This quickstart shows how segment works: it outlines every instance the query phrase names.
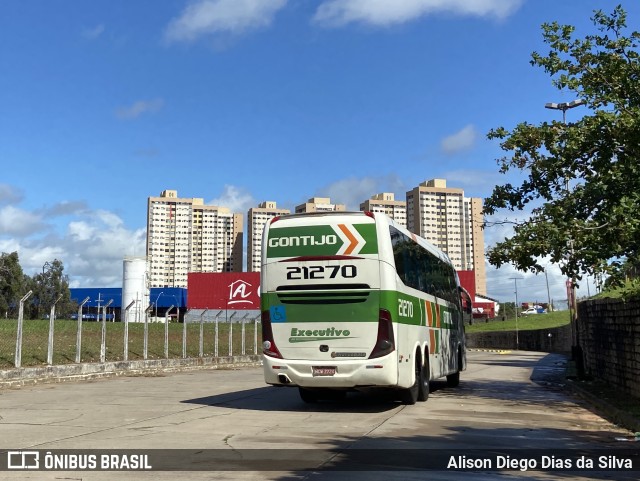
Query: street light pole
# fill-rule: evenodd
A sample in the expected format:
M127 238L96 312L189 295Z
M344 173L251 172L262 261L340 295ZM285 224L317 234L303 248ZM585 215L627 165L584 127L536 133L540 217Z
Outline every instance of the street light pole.
M582 358L579 345L578 346L577 324L576 278L573 275L570 280L571 284L568 301L570 314L570 322L572 334L572 348L573 360L580 363ZM569 102L557 103L546 103L545 108L556 110L561 110L563 114L563 123L566 127L566 112L570 109L584 104L585 102L581 99L577 99ZM574 254L574 242L569 235L569 251L570 259L573 260ZM565 178L565 190L569 193L569 178ZM578 366L579 371L582 366Z
M156 299L155 306L155 320L157 323L158 307L158 301L160 297L161 296L163 295L163 291L161 291L158 295Z
M561 110L563 117L563 123L566 127L566 114L567 110L577 107L584 104L584 101L580 99L577 99L570 102L556 103L546 103L544 108L555 110ZM569 189L569 180L567 177L565 180L565 187L568 193Z
M522 279L523 278L513 277L515 278L510 278L514 280L515 290L515 313L516 335L516 350L519 350L519 340L518 319L518 300L517 281Z
M569 102L557 103L546 103L544 108L556 110L561 110L563 113L563 124L567 125L566 124L566 111L570 109L584 104L585 102L581 99L577 99Z

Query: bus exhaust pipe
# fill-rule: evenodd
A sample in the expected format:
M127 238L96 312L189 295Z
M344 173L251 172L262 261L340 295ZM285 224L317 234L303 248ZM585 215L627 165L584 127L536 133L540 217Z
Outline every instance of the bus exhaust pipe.
M291 380L284 374L279 374L278 377L279 382L283 384L290 384L291 382Z

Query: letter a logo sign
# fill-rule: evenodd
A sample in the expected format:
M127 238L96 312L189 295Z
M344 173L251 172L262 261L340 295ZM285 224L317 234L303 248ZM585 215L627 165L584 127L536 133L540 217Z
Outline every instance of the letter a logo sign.
M229 305L238 304L252 304L252 300L248 299L251 295L252 291L251 292L252 285L245 281L241 280L237 280L229 285L230 290L228 303Z

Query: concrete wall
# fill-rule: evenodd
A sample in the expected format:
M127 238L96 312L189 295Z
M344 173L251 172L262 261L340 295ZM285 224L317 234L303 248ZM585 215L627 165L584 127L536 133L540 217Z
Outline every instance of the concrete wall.
M605 381L609 384L617 387L626 392L640 398L640 301L627 302L611 299L583 301L578 306L578 321L577 325L578 343L583 349L585 373Z
M488 349L508 349L513 350L517 349L521 350L545 352L559 352L563 353L570 352L571 348L571 327L569 325L561 327L548 329L519 331L516 338L516 331L489 332L466 333L467 348Z
M41 382L63 382L75 380L84 380L105 377L124 375L151 375L158 372L165 372L182 371L204 367L212 369L225 369L259 365L261 361L261 356L255 355L243 355L239 356L194 358L124 361L97 363L88 363L32 367L23 367L4 370L0 370L0 388L34 384Z

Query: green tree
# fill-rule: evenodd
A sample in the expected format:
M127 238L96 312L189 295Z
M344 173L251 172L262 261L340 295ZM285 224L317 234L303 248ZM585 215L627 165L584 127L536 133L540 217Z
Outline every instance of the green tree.
M61 261L56 259L51 262L45 263L42 273L38 273L30 279L30 287L33 291L33 295L30 304L29 315L32 319L37 318L41 318L49 314L52 304L57 301L56 310L56 314L64 314L69 312L72 304L68 282L68 278L64 273L64 267Z
M511 319L515 318L515 302L507 302L502 304L502 310L499 316L500 318Z
M0 317L6 317L15 313L20 299L27 291L27 280L19 262L19 257L16 251L11 253L2 253L0 256Z
M574 38L574 27L556 23L542 24L543 40L551 49L546 56L533 52L531 64L543 68L557 88L584 102L586 115L576 122L568 124L558 121L536 125L524 122L509 131L502 127L491 130L487 137L500 140L501 148L509 154L498 160L501 173L518 170L524 178L520 185L504 184L495 187L484 208L485 215L493 215L504 208L513 211L532 210L529 220L514 223L514 234L489 249L488 260L496 266L511 262L520 270L543 271L537 259L547 256L555 263L559 263L564 274L577 280L584 271L591 274L606 272L616 281L624 278L622 265L625 261L635 265L639 263L640 221L640 66L638 48L640 34L636 31L626 34L626 11L619 5L610 15L597 10L592 18L597 32L580 39Z

